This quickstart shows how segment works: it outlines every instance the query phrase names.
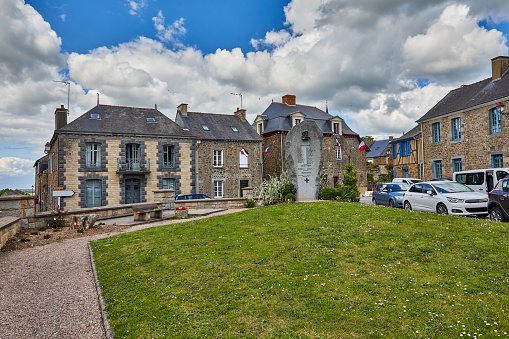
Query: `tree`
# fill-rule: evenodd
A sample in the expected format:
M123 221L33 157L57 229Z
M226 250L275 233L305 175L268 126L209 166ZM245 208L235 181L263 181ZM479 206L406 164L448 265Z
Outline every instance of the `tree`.
M361 137L362 140L366 142L369 141L374 141L374 138L371 136L365 136Z
M357 183L358 182L357 173L354 169L354 165L351 163L348 164L346 164L346 170L343 177L343 184L339 187L338 191L340 196L342 200L348 200L354 202L360 202L360 191L358 190Z

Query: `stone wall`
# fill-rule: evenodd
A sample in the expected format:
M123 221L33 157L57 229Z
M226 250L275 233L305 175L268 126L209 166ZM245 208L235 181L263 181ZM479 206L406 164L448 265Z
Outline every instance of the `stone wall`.
M453 171L452 166L452 159L462 159L462 170L471 170L492 167L492 155L502 154L503 158L503 167L509 167L509 121L508 123L509 116L502 114L501 121L502 133L495 134L491 134L490 127L490 115L489 110L495 107L496 102L491 104L460 113L456 113L426 121L422 123L424 151L424 179L428 180L434 177L433 166L433 160L442 160L442 176L446 178L452 178ZM458 117L461 119L461 139L458 141L451 140L451 120ZM441 136L441 143L433 144L432 133L432 124L436 122L440 122ZM505 107L509 107L509 101L504 101Z
M262 154L261 147L261 143L257 142L235 141L203 140L199 146L197 152L198 156L197 165L200 170L198 174L198 192L214 198L214 180L222 180L224 192L223 198L235 198L240 197L241 188L240 183L241 180L248 180L248 186L258 187L261 183L261 174L260 167L255 160L261 161ZM215 168L213 165L213 154L214 150L223 150L223 166ZM248 158L248 168L240 168L240 161L239 156L243 145L250 154Z
M13 216L11 217L21 218L21 228L28 228L28 223L27 219L33 217L35 213L34 210L34 196L18 195L14 195L12 196L4 197L0 197L0 217Z
M18 232L21 230L21 220L22 219L10 216L0 217L0 250L4 246L6 242Z

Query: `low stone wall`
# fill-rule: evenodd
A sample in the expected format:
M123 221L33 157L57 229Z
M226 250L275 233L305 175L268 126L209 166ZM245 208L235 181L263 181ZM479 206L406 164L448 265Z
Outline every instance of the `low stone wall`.
M189 209L236 209L245 207L245 203L248 198L220 198L216 199L204 199L182 200L175 200L175 207L185 207Z
M28 218L33 217L35 213L34 212L34 196L20 195L11 195L13 196L0 197L0 217L10 216L14 217L21 218L21 228L28 228Z
M16 217L10 216L0 217L0 250L4 246L6 242L18 232L20 231L21 227L21 219Z

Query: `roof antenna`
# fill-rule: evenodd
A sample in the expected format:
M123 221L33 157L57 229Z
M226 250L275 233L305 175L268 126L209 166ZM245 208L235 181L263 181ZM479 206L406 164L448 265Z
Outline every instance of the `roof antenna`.
M236 95L240 96L241 106L240 108L243 109L242 104L242 96L244 96L240 93L231 93L232 95Z
M64 84L67 85L68 89L68 115L69 117L70 107L70 83L69 81L65 81L53 80L55 82L59 82Z

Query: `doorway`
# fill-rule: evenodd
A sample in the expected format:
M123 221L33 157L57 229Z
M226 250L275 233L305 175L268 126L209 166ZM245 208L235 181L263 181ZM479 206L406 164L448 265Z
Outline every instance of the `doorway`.
M125 182L125 194L126 204L140 203L140 180L138 179L126 179Z

